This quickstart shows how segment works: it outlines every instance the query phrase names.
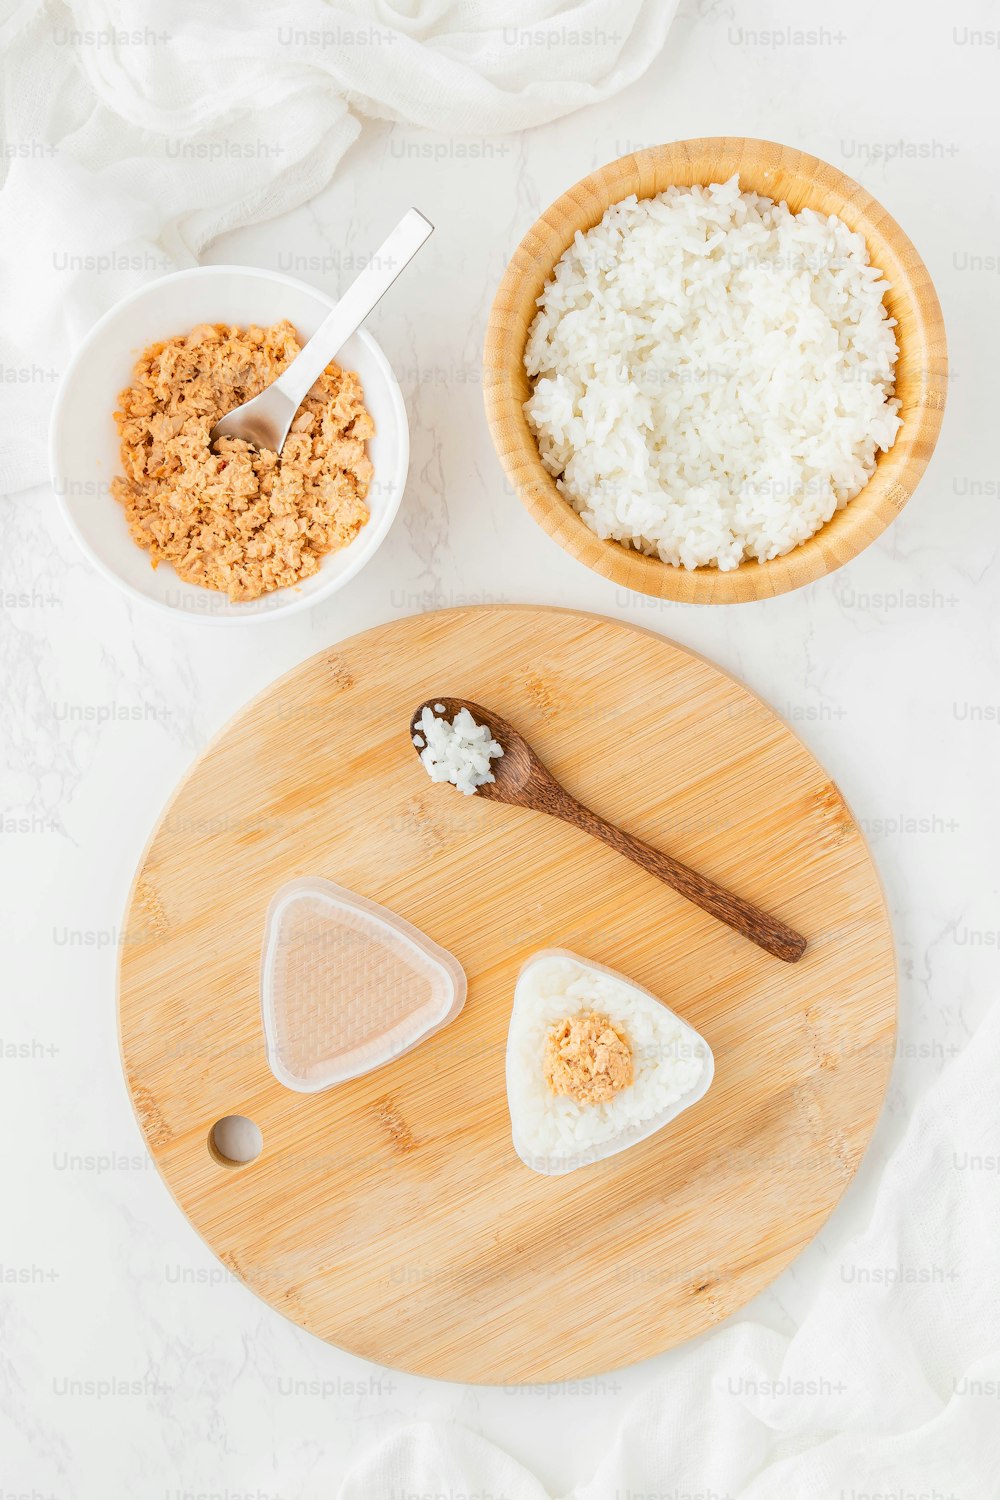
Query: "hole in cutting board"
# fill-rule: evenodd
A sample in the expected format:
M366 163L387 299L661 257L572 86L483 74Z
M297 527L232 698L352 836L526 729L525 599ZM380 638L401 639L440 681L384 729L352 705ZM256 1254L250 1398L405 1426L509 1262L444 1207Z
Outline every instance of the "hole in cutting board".
M209 1134L209 1146L212 1156L223 1165L232 1167L244 1165L254 1160L260 1155L263 1144L262 1134L259 1127L247 1117L239 1115L230 1115L220 1119L213 1125Z

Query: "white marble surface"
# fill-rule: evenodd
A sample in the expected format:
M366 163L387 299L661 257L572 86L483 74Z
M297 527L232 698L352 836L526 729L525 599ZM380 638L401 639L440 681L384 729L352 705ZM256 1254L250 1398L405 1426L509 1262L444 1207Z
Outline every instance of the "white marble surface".
M249 696L306 656L371 623L460 602L545 601L634 620L694 647L743 679L788 718L830 772L867 829L893 914L900 965L900 1044L885 1111L859 1178L813 1245L745 1315L791 1331L807 1308L824 1258L866 1219L882 1165L921 1090L968 1038L990 997L998 939L994 777L1000 729L996 624L998 466L993 372L1000 240L995 182L997 48L974 43L968 31L1000 25L1000 11L987 1L934 10L848 0L833 12L780 0L685 0L666 51L627 95L513 140L453 141L371 123L328 189L299 212L216 243L209 258L283 268L336 291L341 247L367 244L412 200L438 225L418 272L371 320L402 382L414 437L410 481L398 521L375 562L338 597L309 614L242 633L171 622L125 600L77 555L45 490L0 508L3 735L0 911L5 937L0 1057L3 1228L0 1237L0 1500L24 1492L67 1499L207 1492L315 1500L332 1494L353 1450L411 1416L455 1417L511 1450L560 1496L591 1472L620 1410L651 1373L648 1364L571 1391L513 1392L438 1384L377 1369L325 1345L274 1313L224 1272L182 1216L146 1157L120 1074L114 1012L117 931L131 874L162 802L206 741ZM505 487L482 416L478 363L488 302L507 256L536 213L586 171L639 144L723 132L773 137L810 150L863 180L907 229L935 277L949 329L953 376L944 433L930 470L899 522L854 564L810 588L763 605L708 610L627 597L576 564L540 532ZM814 31L799 45L788 28Z

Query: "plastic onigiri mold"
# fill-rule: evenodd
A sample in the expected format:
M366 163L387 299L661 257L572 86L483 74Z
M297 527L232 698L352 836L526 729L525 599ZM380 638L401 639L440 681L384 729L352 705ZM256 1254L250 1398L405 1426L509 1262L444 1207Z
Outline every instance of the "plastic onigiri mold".
M280 1082L298 1092L315 1092L362 1075L398 1057L449 1023L463 1008L467 983L459 961L407 922L386 909L322 878L292 880L277 892L268 908L260 984L268 1063Z

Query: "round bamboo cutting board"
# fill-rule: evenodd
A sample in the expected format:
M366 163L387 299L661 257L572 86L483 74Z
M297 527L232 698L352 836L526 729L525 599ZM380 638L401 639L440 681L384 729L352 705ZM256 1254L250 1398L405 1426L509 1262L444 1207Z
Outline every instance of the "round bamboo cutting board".
M151 1151L175 1198L219 1258L272 1306L322 1337L375 1361L436 1377L495 1383L572 1379L640 1360L706 1329L763 1289L813 1236L852 1179L882 1102L895 1044L895 975L891 934L874 866L842 796L802 744L767 707L725 673L658 636L601 618L549 609L493 607L417 616L369 631L310 659L249 705L202 756L167 808L143 859L131 894L120 974L120 1036L129 1090ZM513 987L522 962L547 946L567 947L650 988L708 1039L717 1076L707 1096L667 1129L621 1155L558 1179L534 1175L513 1152L503 1063ZM317 1095L294 1094L276 1082L265 1062L258 980L265 911L279 885L306 874L325 876L395 910L457 956L469 976L467 1006L450 1026L381 1070ZM438 693L473 698L513 721L564 784L597 812L775 913L808 937L808 952L796 966L773 959L608 849L554 819L460 795L428 780L407 737L411 709ZM243 1167L225 1163L209 1144L214 1122L232 1113L252 1118L264 1137L261 1155Z

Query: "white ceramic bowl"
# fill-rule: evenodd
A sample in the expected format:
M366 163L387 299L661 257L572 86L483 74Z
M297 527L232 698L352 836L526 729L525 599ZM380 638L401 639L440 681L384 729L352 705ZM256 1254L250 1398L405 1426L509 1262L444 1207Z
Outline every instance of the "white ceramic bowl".
M49 449L52 484L71 532L94 565L131 595L175 613L215 623L237 623L279 617L310 606L339 590L373 556L390 528L401 499L408 469L409 445L407 417L399 386L381 349L371 335L361 328L344 346L337 360L359 374L377 431L368 446L375 473L368 497L370 519L350 545L325 557L317 573L295 588L282 589L247 603L231 604L224 594L182 582L168 563L152 568L149 555L130 538L122 508L109 492L112 478L120 472L118 435L113 417L119 392L130 382L135 361L147 345L186 331L203 322L267 325L287 317L303 339L311 336L334 303L331 296L281 273L240 266L206 266L178 272L144 286L118 303L92 328L64 374L51 418Z

